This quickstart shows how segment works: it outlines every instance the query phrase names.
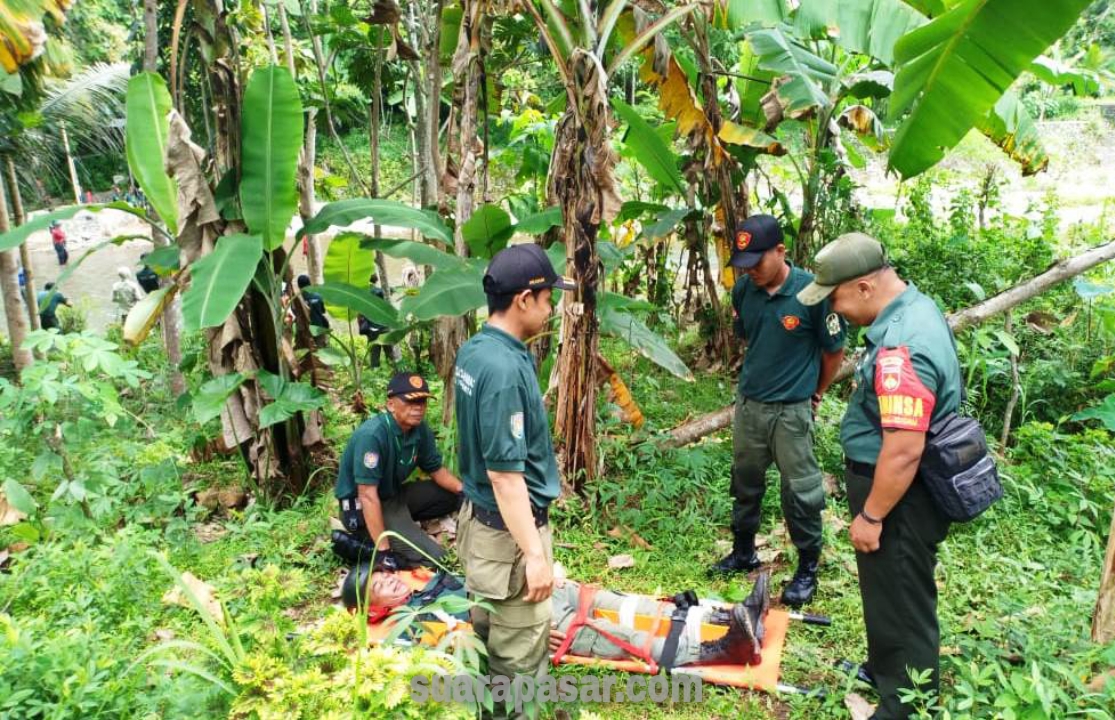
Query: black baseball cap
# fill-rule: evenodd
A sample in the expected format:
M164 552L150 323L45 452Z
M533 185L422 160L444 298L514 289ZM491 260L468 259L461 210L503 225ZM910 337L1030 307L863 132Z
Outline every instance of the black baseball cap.
M398 397L406 401L412 401L433 397L426 381L420 374L409 372L403 372L393 375L387 387L387 398Z
M505 248L496 254L492 259L483 278L483 286L486 293L493 295L506 295L529 289L557 288L564 290L575 290L577 286L573 280L558 275L549 258L541 247L533 243L526 243Z
M758 214L748 218L738 225L733 241L730 265L739 268L748 269L758 264L766 251L777 246L783 242L783 233L778 221L772 215Z

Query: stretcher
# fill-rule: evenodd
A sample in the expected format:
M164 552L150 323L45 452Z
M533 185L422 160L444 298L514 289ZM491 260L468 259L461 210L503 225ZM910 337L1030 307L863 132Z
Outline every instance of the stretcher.
M809 690L780 682L780 667L789 623L794 620L812 624L829 625L828 618L789 612L781 609L769 609L764 620L764 633L760 663L756 665L709 665L676 667L672 672L698 677L705 683L775 693L807 694L811 692L822 694L819 690ZM638 659L612 660L565 654L559 664L601 667L621 672L657 674L657 667ZM450 630L444 622L421 622L420 643L435 646ZM656 634L665 637L671 624L653 616L634 615L634 629L645 631L655 630ZM421 568L398 572L399 578L415 591L422 590L434 574ZM702 641L715 640L727 633L728 629L725 625L702 623L700 633ZM369 639L373 642L383 641L390 632L391 624L386 622L369 623ZM618 613L605 610L594 610L596 618L615 623L619 622ZM461 622L455 628L471 629L470 624Z

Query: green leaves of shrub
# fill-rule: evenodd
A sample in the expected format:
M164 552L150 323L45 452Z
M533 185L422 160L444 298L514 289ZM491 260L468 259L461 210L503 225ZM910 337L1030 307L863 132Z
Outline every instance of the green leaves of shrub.
M215 377L203 384L193 396L192 401L192 408L195 419L199 424L204 424L220 415L228 398L248 377L242 373L238 372Z
M506 247L515 230L508 213L496 205L486 204L476 209L472 215L461 227L461 234L474 256L489 259Z
M281 246L297 205L295 177L303 130L303 113L298 89L289 71L278 65L258 69L253 73L244 92L242 124L243 144L242 151L242 173L239 189L244 220L252 233L261 236L265 249L272 250Z
M288 381L260 369L257 375L257 381L264 391L273 398L273 402L262 408L259 415L260 427L262 429L286 420L298 413L318 409L325 404L327 397L323 392L306 383Z
M128 164L136 180L159 216L173 235L177 235L177 189L175 181L167 174L165 167L167 138L169 131L168 114L172 108L171 99L164 80L156 73L142 72L129 79L126 100L125 148Z
M191 265L191 285L183 295L182 302L183 317L187 331L191 331L221 325L233 311L251 282L262 254L262 240L257 236L231 235L220 238L214 251Z
M382 298L372 295L368 288L362 288L339 282L327 282L322 285L310 287L309 291L319 294L329 307L333 314L332 306L338 306L362 315L372 322L390 328L398 328L401 324L396 310Z

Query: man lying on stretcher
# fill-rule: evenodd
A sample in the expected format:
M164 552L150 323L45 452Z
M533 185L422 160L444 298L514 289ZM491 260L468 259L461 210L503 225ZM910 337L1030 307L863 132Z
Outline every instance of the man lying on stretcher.
M754 665L760 662L764 618L769 606L768 573L761 573L747 599L730 607L718 608L698 605L690 592L665 601L637 595L627 595L596 589L567 580L555 581L550 651L560 657L567 654L611 660L635 657L669 667L688 665ZM383 618L393 607L429 603L443 592L461 592L460 585L447 576L437 575L421 593L415 593L393 573L371 572L365 564L352 571L345 582L342 595L350 610L357 606L357 587L366 593L369 615L375 620ZM663 627L671 629L666 635L632 629L630 619L637 615L658 618ZM719 639L701 642L699 629L702 622L728 626L728 632ZM594 617L597 610L617 612L619 623Z

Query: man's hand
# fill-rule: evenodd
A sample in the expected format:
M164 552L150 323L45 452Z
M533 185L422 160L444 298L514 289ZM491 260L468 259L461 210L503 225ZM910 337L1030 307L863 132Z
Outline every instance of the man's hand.
M821 404L823 396L821 392L817 392L812 395L810 399L813 419L816 420L816 416L819 408Z
M527 556L525 565L526 579L528 591L524 599L529 602L540 602L550 598L553 590L554 579L551 566L544 555Z
M549 637L549 650L551 654L556 652L564 641L566 636L565 633L558 629L557 627L551 626Z
M852 544L857 551L865 553L876 552L880 547L880 538L882 530L882 524L871 524L861 515L857 515L850 526L849 533Z

